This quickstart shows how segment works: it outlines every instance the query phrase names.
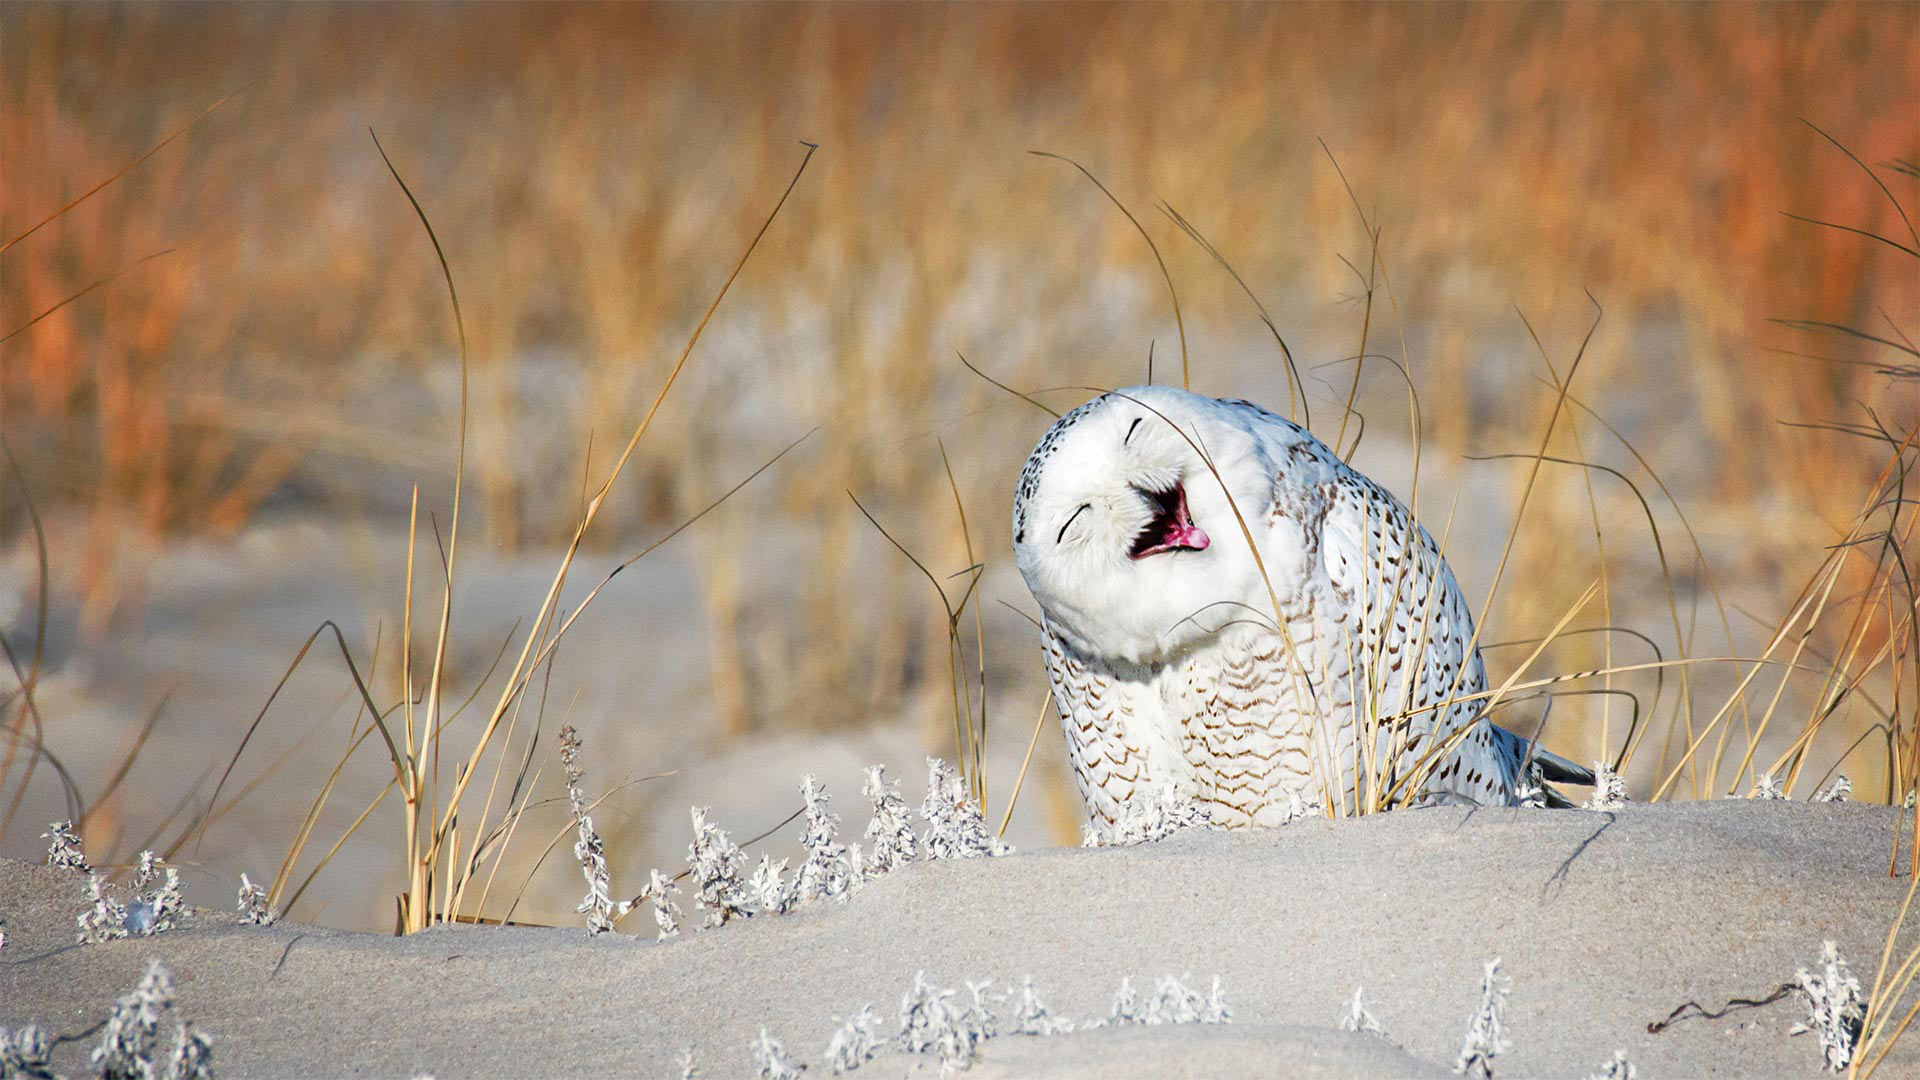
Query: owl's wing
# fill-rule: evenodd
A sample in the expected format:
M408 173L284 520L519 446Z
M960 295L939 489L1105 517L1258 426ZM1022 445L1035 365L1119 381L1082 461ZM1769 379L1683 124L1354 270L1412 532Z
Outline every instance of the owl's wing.
M1077 786L1091 814L1111 825L1119 821L1122 806L1155 782L1141 733L1157 720L1143 684L1125 677L1097 659L1086 657L1046 624L1043 633L1043 653L1054 700L1061 719Z
M1352 699L1357 716L1380 721L1376 760L1397 780L1418 770L1447 738L1470 724L1474 728L1434 765L1413 801L1464 801L1487 805L1510 804L1522 764L1514 740L1479 717L1483 700L1454 701L1486 690L1484 666L1473 642L1474 626L1468 603L1432 537L1391 493L1351 470L1344 470L1329 495L1321 544L1329 604L1344 613L1354 653Z

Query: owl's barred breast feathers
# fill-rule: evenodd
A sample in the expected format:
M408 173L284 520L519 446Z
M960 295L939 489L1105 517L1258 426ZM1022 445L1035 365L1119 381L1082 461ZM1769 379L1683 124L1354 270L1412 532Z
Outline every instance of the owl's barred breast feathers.
M1470 611L1438 546L1393 494L1349 467L1309 432L1248 401L1214 399L1164 387L1139 387L1103 395L1062 416L1039 442L1020 474L1012 519L1016 561L1043 611L1044 656L1078 784L1093 819L1114 822L1136 801L1158 799L1169 788L1197 802L1218 826L1268 826L1307 813L1442 802L1510 805L1529 758L1527 743L1478 716L1486 684Z

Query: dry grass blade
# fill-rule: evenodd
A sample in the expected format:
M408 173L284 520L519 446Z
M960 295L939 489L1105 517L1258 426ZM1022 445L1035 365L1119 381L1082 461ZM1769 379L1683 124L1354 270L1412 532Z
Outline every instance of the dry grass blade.
M369 690L366 680L362 678L340 627L331 620L325 620L310 633L272 690L235 748L204 811L189 832L203 834L210 814L219 801L219 795L251 740L279 695L306 657L321 634L331 631L358 693L361 703L373 716L374 722L386 743L397 781L404 783L404 759L393 739Z
M1839 150L1857 165L1873 182L1893 207L1907 229L1910 238L1916 247L1920 247L1920 232L1917 232L1904 207L1877 174L1846 146L1833 136L1802 116L1800 121Z
M174 692L175 687L168 687L138 730L132 743L99 793L89 804L74 826L76 831L84 833L85 826L99 808L107 802L119 788L132 768L161 717L165 712Z
M44 735L44 727L33 698L44 657L49 601L49 567L45 529L35 498L9 440L0 433L0 456L4 456L10 473L19 487L34 537L36 568L36 588L34 649L23 674L3 633L0 642L18 679L20 704L17 720L8 725L7 750L0 760L0 788L5 786L28 722L32 722L36 746ZM6 836L26 790L33 766L29 763L27 774L0 824L0 837Z
M431 243L447 289L458 338L460 366L460 390L457 451L449 535L443 555L442 602L429 678L421 745L417 752L412 744L411 677L405 682L409 736L407 778L403 783L407 812L408 864L412 878L408 893L408 911L419 919L419 907L430 889L432 865L442 837L433 835L423 859L419 852L419 813L423 795L431 806L438 806L439 741L435 734L439 725L441 692L451 625L453 590L465 469L469 407L469 362L466 332L457 290L443 247L425 211L381 145L371 127L369 133L389 173L404 194ZM427 762L431 762L432 793L425 792ZM409 629L402 646L410 656L412 643ZM411 601L411 580L409 576L409 605Z
M960 688L963 684L955 657L957 647L958 623L973 586L979 579L979 573L975 573L961 602L961 608L956 608L938 579L918 558L885 528L849 490L847 494L861 513L885 539L909 561L935 589L945 613L950 700L953 706L953 714L956 757L968 779L969 787L977 799L984 788L984 780L978 777L970 724L961 711Z
M1782 211L1781 215L1792 220L1862 236L1892 247L1908 255L1920 258L1920 251L1887 237L1880 235L1869 230Z
M962 364L971 372L992 385L1009 394L1035 406L1056 419L1060 418L1061 414L1028 394L1014 389L987 374L969 361L963 354L956 351L956 355Z
M1188 351L1183 319L1177 293L1167 267L1155 241L1136 217L1091 171L1073 159L1052 152L1029 150L1030 154L1067 163L1076 169L1099 189L1128 220L1149 246L1168 291L1174 314L1181 350L1183 389L1191 389Z
M262 75L219 99L119 170L0 246L0 252L4 252L33 234L41 228L62 216L128 173L190 129L234 97L266 80L267 75Z
M1003 837L1009 824L1029 769L1038 738L1053 701L1053 690L1049 688L1035 721L1034 728L1004 814L996 834L997 837Z
M1288 375L1289 419L1298 408L1303 426L1311 430L1311 413L1305 387L1290 349L1266 307L1237 270L1213 244L1184 216L1168 202L1162 201L1159 207L1164 214L1205 252L1231 277L1250 301L1281 351ZM1151 352L1148 365L1151 369Z
M0 337L0 344L10 340L72 303L115 280L124 274L144 264L174 252L173 247L157 251L128 263L70 295L30 318L27 322Z
M989 718L983 619L980 605L974 602L975 626L975 651L979 696L978 728L972 731L973 774L977 780L973 793L977 804L983 811L987 804L986 776L984 766L984 750ZM959 573L974 573L960 604L960 610L963 614L974 591L984 575L984 565L976 560L963 501L942 439L936 442L953 498L969 568ZM966 691L965 679L960 678L968 719L973 716L970 692ZM960 641L957 633L951 635L952 647L959 653Z

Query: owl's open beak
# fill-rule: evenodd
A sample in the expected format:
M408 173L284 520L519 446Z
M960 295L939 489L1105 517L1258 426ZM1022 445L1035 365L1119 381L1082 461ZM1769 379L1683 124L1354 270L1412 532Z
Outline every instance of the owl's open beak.
M1211 544L1208 535L1193 523L1188 508L1183 485L1176 483L1172 489L1164 492L1142 491L1145 497L1154 508L1154 516L1134 540L1129 553L1131 558L1138 559L1159 553L1180 550L1201 551Z

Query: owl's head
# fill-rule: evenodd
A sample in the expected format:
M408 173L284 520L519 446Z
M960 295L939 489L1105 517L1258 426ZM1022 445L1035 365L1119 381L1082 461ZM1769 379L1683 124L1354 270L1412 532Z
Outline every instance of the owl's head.
M1167 387L1133 387L1105 394L1061 417L1040 441L1023 470L1014 504L1013 545L1019 570L1052 624L1084 653L1138 663L1159 661L1244 615L1232 609L1259 587L1260 575L1234 511L1235 504L1251 519L1270 502L1270 477L1258 442L1243 426L1221 423L1215 400Z

